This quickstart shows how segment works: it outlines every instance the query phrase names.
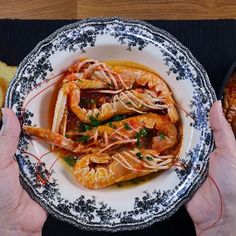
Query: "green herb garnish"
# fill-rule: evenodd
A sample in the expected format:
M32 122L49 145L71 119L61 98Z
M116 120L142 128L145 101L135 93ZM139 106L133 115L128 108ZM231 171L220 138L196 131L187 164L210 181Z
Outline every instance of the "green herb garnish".
M126 105L132 104L131 103L131 102L127 102Z
M81 104L84 105L96 104L95 100L94 99L90 99L84 98L86 99L81 99Z
M91 124L91 125L96 127L100 125L100 121L95 118L96 117L91 116L89 117Z
M136 144L138 148L141 148L142 146L140 140L140 138L137 138L137 140Z
M148 132L148 129L144 128L140 129L140 131L138 133L138 134L140 137L144 137L147 136Z
M124 126L125 129L128 130L132 130L132 129L128 123L125 123Z
M140 147L141 147L141 144L140 139L143 137L147 136L148 132L148 129L144 128L143 128L139 130L140 131L136 133L137 142L137 146Z
M76 159L72 156L64 156L63 159L69 167L74 167L76 163L77 159Z
M141 152L137 152L136 155L139 160L142 160L143 158Z
M117 128L112 122L108 122L108 126L114 129Z
M82 132L90 130L93 128L89 125L85 124L81 124L80 129L81 127L81 131L84 131Z
M111 83L107 83L109 87L113 87L115 86Z
M83 106L87 105L87 99L81 99L80 102L81 105Z
M90 103L92 104L96 104L95 100L94 99L90 99Z
M111 117L111 121L119 121L124 119L127 117L124 115L118 115L114 116L112 119Z
M165 139L165 135L163 133L159 133L160 140L161 140Z
M146 160L152 161L154 159L150 156L145 157L148 159Z
M66 138L70 138L70 135L66 134L65 135Z
M87 143L89 141L90 137L88 135L84 135L82 136L81 136L77 138L76 137L76 141L83 142L83 143Z

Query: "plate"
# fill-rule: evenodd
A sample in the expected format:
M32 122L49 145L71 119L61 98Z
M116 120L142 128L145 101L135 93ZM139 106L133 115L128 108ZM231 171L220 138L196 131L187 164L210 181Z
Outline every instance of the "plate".
M151 179L140 184L127 187L110 187L98 190L89 190L80 186L66 169L60 160L55 162L58 156L54 153L47 153L49 147L40 141L31 139L22 132L16 156L20 169L21 182L30 195L51 214L60 219L68 222L83 229L92 230L109 231L134 230L146 227L156 222L164 220L176 212L194 193L200 186L207 176L208 158L213 149L213 138L208 121L208 113L211 106L216 97L207 75L203 68L193 56L189 50L168 33L145 22L115 18L97 18L83 20L63 27L39 43L20 64L15 77L9 87L6 99L6 105L14 110L18 116L22 124L44 127L50 127L50 117L52 113L52 105L55 101L55 88L62 72L81 56L104 60L118 59L132 61L148 66L159 74L167 83L172 90L176 99L183 125L183 139L179 157L185 168L174 167ZM44 173L47 167L52 172L51 177L45 185L37 184L36 169ZM40 165L37 165L37 159L41 160Z

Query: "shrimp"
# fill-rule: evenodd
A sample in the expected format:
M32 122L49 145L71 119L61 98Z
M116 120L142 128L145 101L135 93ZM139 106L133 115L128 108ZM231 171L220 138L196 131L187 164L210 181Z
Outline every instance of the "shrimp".
M110 68L105 64L92 59L87 59L72 66L68 69L68 73L63 80L61 88L59 92L55 109L52 130L54 132L58 132L60 128L67 106L67 102L71 110L77 117L81 121L88 124L91 122L90 117L95 117L100 121L104 121L118 114L134 114L136 113L143 114L148 111L153 110L166 110L172 122L174 123L178 121L179 117L178 113L175 107L171 92L165 82L156 74L142 70L123 66L117 66ZM87 109L81 108L79 104L81 99L81 90L91 90L91 92L104 93L112 94L113 95L109 102L102 104L100 108Z
M174 123L178 121L179 117L177 110L176 110L174 101L172 97L172 94L166 83L156 74L146 71L134 68L127 67L123 66L116 66L112 68L113 71L121 76L124 82L127 86L128 88L132 88L135 86L141 86L146 87L151 90L155 92L157 97L163 99L163 101L162 102L168 106L168 113L171 120Z
M64 79L63 79L61 87L58 93L57 100L54 112L54 115L52 129L53 132L59 132L61 124L67 108L67 98L70 93L77 89L100 89L109 88L112 82L116 81L114 77L109 72L105 73L101 67L101 64L95 60L91 59L86 60L82 59L76 64L71 66L66 74ZM109 71L108 68L105 67L106 70ZM115 82L116 87L119 86ZM98 71L95 71L97 67ZM88 66L85 68L83 67ZM92 66L92 71L91 69ZM65 121L64 124L65 125Z
M96 117L100 121L104 121L109 119L116 115L127 114L136 114L134 113L144 114L150 110L161 110L169 108L166 104L162 104L162 99L156 97L154 93L150 90L146 89L137 89L122 91L112 97L110 101L103 104L100 108L96 108L87 110L79 106L80 100L80 89L76 88L70 93L69 98L69 106L73 113L77 116L79 120L85 123L91 123L91 117ZM96 92L101 93L104 91L99 91L96 90Z
M118 182L135 178L159 171L169 169L176 161L180 145L178 139L182 134L179 116L170 90L164 81L156 74L144 70L123 66L111 66L93 59L81 58L78 62L69 67L62 78L55 106L52 129L46 129L39 127L23 126L23 131L48 143L70 152L77 160L73 170L74 176L81 185L94 189L106 187ZM123 115L122 120L114 121L116 115ZM88 104L86 100L94 101Z
M101 125L85 132L72 133L68 132L67 136L71 137L76 135L79 137L88 137L85 143L79 141L75 141L62 135L43 128L28 126L24 126L23 130L29 134L39 138L46 142L76 153L81 153L93 151L93 148L97 148L96 152L102 153L108 150L116 148L123 145L131 144L141 146L144 139L152 137L151 148L161 153L175 146L177 142L178 133L175 124L172 123L167 115L161 115L153 113L148 113L146 114L128 118L118 121ZM147 135L149 131L150 135Z
M94 189L98 189L106 187L118 182L127 180L146 175L155 172L168 169L173 165L173 156L169 155L161 156L153 150L143 150L133 149L135 150L124 151L117 153L110 154L105 153L95 154L89 154L82 157L81 159L77 160L76 164L73 170L73 173L77 181L82 185L88 188Z

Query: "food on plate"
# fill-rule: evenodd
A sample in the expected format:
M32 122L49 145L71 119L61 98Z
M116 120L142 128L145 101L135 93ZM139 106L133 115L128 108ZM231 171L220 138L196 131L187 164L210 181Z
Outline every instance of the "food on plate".
M15 74L16 70L16 67L12 66L9 66L5 63L0 61L0 108L4 105L4 101L7 88L9 83L13 78ZM0 113L0 119L1 117L1 111Z
M233 73L232 73L230 78L225 87L224 92L223 104L223 108L225 115L226 118L231 125L235 135L236 137L236 71L235 69Z
M132 179L170 168L176 163L182 137L182 130L181 123L172 93L163 79L157 74L145 68L136 67L136 64L100 62L93 59L80 58L78 62L69 67L64 74L59 89L53 119L52 129L48 130L41 127L27 126L22 127L26 133L37 137L53 145L54 149L59 148L67 152L65 157L72 156L74 161L72 165L73 174L78 182L87 188L98 189L126 180Z
M5 63L0 61L0 78L6 80L8 82L10 82L14 76L16 71L17 67L13 66L9 66Z

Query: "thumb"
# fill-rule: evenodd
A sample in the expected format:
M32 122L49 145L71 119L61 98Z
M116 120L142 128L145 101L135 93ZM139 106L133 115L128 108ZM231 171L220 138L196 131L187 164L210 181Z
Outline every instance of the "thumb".
M14 113L8 108L2 108L3 122L3 124L0 133L0 166L1 168L8 165L13 159L13 156L16 150L18 144L20 131L20 125L18 119Z
M223 112L222 107L221 101L216 101L211 108L210 113L210 123L211 127L213 130L215 141L216 147L224 150L225 152L234 153L235 150L232 150L236 147L234 135L230 125L229 124L224 116Z

